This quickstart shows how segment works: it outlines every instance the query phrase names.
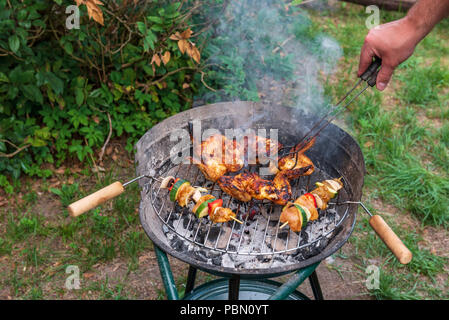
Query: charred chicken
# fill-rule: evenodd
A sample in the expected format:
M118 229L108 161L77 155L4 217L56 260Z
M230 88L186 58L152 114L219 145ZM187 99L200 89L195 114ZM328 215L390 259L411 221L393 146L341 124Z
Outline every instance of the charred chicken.
M291 197L292 192L289 180L290 180L300 175L311 168L308 167L304 168L298 168L293 170L279 171L276 175L273 180L262 179L258 174L249 172L244 172L234 176L223 176L218 179L217 183L224 192L241 201L246 202L250 201L251 199L262 200L268 200L276 204L285 205Z

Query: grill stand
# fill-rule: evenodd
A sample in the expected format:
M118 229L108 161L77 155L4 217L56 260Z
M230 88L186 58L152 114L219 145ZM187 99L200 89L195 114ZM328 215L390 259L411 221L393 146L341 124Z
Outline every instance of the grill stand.
M290 279L282 285L278 285L276 290L269 293L268 300L281 300L291 298L293 294L295 298L308 299L305 295L295 289L308 278L309 278L315 300L323 300L323 296L317 275L315 270L318 266L320 262L318 262L302 269L296 271ZM155 245L154 247L161 275L167 296L168 300L179 300L179 295L174 280L167 254ZM197 271L197 267L189 266L188 275L184 298L189 297L195 290L209 290L206 283L199 287L194 288ZM240 296L241 281L239 275L231 275L228 281L228 300L238 300ZM209 285L213 285L218 281L214 280ZM257 280L253 281L256 285ZM246 287L249 284L245 283ZM255 298L260 298L260 295ZM198 296L198 292L195 294Z

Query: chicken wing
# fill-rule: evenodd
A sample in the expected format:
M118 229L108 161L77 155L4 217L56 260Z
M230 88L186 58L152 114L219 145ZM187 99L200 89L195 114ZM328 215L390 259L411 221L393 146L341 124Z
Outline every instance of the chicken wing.
M281 171L286 170L291 170L305 167L310 166L310 169L302 175L311 175L314 171L314 166L312 161L308 157L304 155L304 152L311 148L315 141L315 137L303 147L301 149L301 143L296 146L290 150L290 153L286 156L282 157L278 162L277 168Z
M222 176L229 172L237 172L243 168L245 161L245 155L252 155L256 156L256 163L263 161L270 155L276 154L281 145L272 139L256 136L250 139L246 138L243 146L235 140L231 140L220 134L216 134L209 137L194 148L194 157L190 159L191 163L195 163L208 180L215 182ZM266 149L264 152L258 151L262 148Z

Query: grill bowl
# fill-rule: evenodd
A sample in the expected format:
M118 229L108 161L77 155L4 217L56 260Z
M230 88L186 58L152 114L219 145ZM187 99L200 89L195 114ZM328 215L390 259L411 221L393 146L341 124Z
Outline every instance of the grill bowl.
M300 110L288 107L274 107L252 102L229 102L208 105L192 109L173 116L156 125L143 136L136 145L136 161L137 175L159 175L171 169L170 152L178 141L170 141L170 135L180 128L187 130L189 121L200 120L202 130L213 128L221 130L243 128L262 129L278 129L279 141L285 145L293 145L319 120L317 116L305 113ZM140 219L145 232L156 245L168 254L204 271L219 275L239 275L244 278L272 277L284 274L303 268L326 258L342 247L352 233L356 220L357 204L349 204L336 208L342 218L330 236L316 248L293 263L277 264L271 267L239 268L212 264L185 250L176 250L167 236L167 228L159 214L161 197L154 196L155 181L140 180L141 188ZM357 142L345 131L331 123L318 137L313 147L306 152L320 172L332 178L343 177L345 196L345 200L357 202L361 200L365 169L363 155Z

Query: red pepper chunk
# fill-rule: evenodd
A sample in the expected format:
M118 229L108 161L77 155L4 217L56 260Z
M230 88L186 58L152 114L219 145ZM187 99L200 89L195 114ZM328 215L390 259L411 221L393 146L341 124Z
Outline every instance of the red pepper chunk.
M317 203L315 198L311 193L308 193L304 194L304 196L312 199L313 201L313 205L314 203L315 208L317 208Z
M223 203L223 201L222 199L218 199L216 200L208 203L208 208L209 208L208 212L210 217L214 211L217 207L222 207Z
M168 189L170 191L171 191L173 187L176 183L176 182L180 180L180 178L176 178L172 184Z

